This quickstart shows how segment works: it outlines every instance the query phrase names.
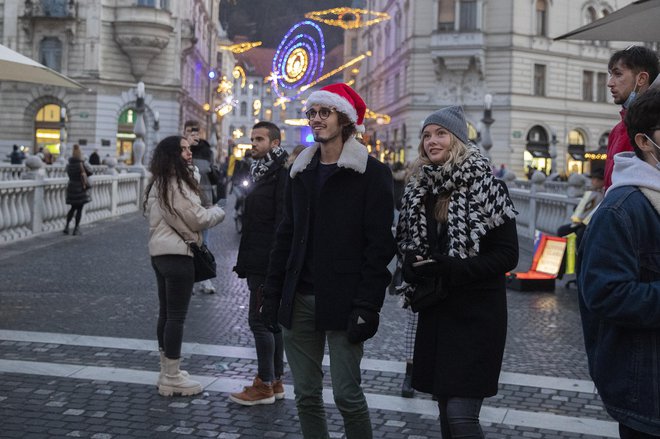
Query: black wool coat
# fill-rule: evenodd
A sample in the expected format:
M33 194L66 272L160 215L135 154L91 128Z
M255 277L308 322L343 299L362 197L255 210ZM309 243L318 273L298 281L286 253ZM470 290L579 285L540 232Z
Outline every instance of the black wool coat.
M514 269L518 261L518 241L515 219L508 219L501 225L489 231L480 241L480 250L477 256L465 259L436 255L435 259L450 265L442 279L447 296L439 305L419 313L413 360L412 386L417 390L439 396L455 396L481 398L496 395L507 331L506 272ZM436 227L436 221L427 214L427 224L431 227Z
M90 165L77 158L71 157L65 169L69 179L66 192L65 203L71 205L82 205L91 201L91 197L89 193L89 188L83 189L82 178L81 164L83 166L88 178L92 175L93 171Z
M256 182L252 183L250 191L244 201L243 226L236 265L233 269L241 279L251 275L265 275L267 271L269 256L277 227L281 220L284 201L284 190L288 176L288 171L285 167L286 156L280 158L266 174Z
M393 208L392 176L389 168L368 154L365 147L352 138L345 143L335 172L330 175L320 191L315 216L310 218L313 190L320 153L317 145L308 148L301 153L293 164L285 193L283 218L278 228L274 247L271 255L264 293L268 297L280 300L279 321L284 327L291 328L293 305L309 239L313 239L313 253L314 291L316 298L316 330L346 330L350 311L357 306L380 312L391 276L387 266L396 251L392 232ZM309 236L309 221L313 221L314 236Z

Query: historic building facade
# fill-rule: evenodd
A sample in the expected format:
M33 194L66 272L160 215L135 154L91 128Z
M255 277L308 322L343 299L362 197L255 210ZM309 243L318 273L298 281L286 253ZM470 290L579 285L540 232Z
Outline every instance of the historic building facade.
M0 82L0 101L3 107L3 116L0 120L0 151L9 151L13 144L24 145L31 154L43 146L58 154L60 146L78 143L87 154L98 148L101 157L118 157L131 164L133 159L133 130L139 109L137 103L137 82L144 82L144 120L146 128L144 139L148 151L161 137L180 133L185 119L198 119L206 133L211 135L211 114L207 105L212 99L217 80L209 78L209 71L233 64L233 60L222 61L227 54L219 54L217 47L223 32L219 25L219 0L0 0L0 43L44 64L80 82L87 89L77 90L14 82Z
M494 165L504 164L520 176L530 167L562 173L588 172L591 164L584 160L584 153L605 147L608 132L619 119L619 108L613 103L606 85L608 79L607 62L613 52L627 45L623 43L579 41L553 41L556 37L629 4L631 0L448 0L423 1L401 0L362 0L360 6L389 13L391 19L373 26L347 32L345 36L345 59L371 50L371 55L361 62L359 69L345 72L345 80L355 80L355 85L373 111L391 116L390 124L380 124L372 120L367 127L367 138L386 159L411 161L416 157L420 126L425 116L443 106L458 104L463 106L470 124L470 136L478 143L485 143ZM485 101L490 101L492 119L484 123ZM490 149L484 135L488 125L492 141Z

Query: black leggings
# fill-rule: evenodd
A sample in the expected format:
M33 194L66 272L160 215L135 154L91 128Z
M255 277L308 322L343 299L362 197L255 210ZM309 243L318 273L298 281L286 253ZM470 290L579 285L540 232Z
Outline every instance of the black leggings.
M655 439L660 438L660 436L657 436L641 432L633 429L622 424L619 424L619 433L621 439Z
M67 228L71 221L75 212L76 216L75 217L75 227L78 227L80 223L82 215L83 204L78 204L80 205L71 205L71 207L68 213L67 214L67 222L66 220Z
M157 280L159 304L159 314L157 326L157 335L159 348L165 352L165 356L170 359L180 359L184 324L193 289L194 279L194 267L192 257L181 255L162 255L152 257L151 259Z

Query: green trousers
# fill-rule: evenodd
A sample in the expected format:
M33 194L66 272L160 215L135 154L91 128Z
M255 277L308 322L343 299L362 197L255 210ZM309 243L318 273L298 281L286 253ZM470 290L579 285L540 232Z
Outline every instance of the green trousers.
M361 377L360 364L363 354L363 344L350 344L344 331L316 331L315 326L315 296L297 294L294 304L292 329L283 328L284 347L293 378L295 399L302 432L305 439L328 439L329 435L323 401L323 377L322 362L327 339L330 359L330 371L335 404L342 415L347 439L372 439L372 428L367 403L361 387Z

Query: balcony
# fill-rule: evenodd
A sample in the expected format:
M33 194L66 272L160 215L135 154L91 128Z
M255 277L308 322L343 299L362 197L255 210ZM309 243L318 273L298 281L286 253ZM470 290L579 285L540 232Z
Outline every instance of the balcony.
M115 8L114 38L124 53L130 58L132 75L139 81L145 74L151 61L167 46L173 33L171 14L168 10L150 7L134 6L120 7Z
M441 65L445 69L451 71L465 71L469 69L471 65L474 65L479 73L483 76L483 67L485 55L483 34L480 30L476 32L440 32L434 33L431 37L430 51L436 65Z
M34 20L41 19L74 19L77 15L77 2L73 0L25 0L25 12L23 17Z

